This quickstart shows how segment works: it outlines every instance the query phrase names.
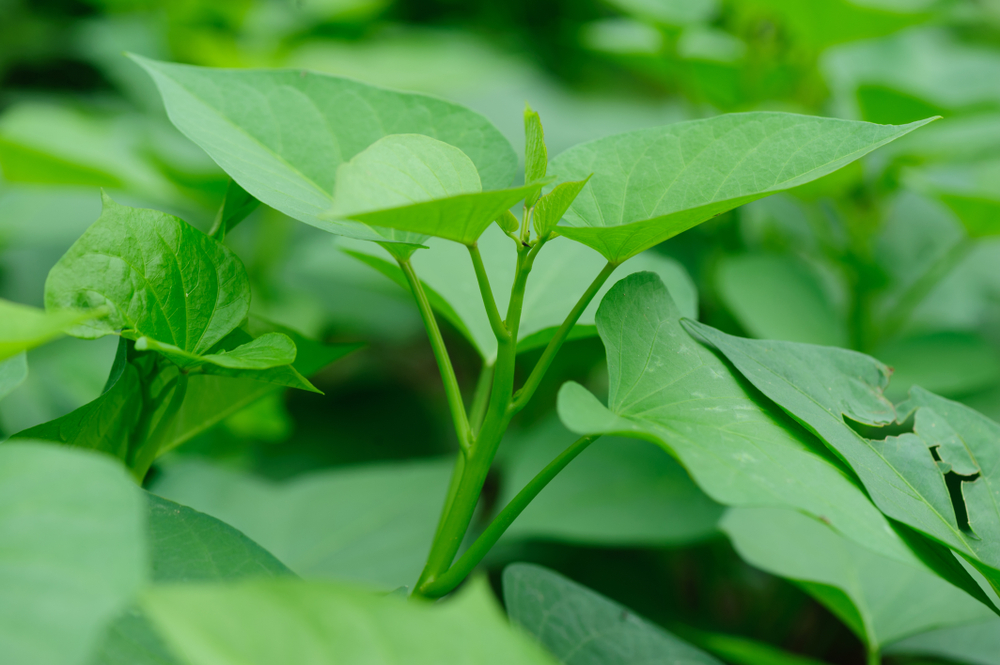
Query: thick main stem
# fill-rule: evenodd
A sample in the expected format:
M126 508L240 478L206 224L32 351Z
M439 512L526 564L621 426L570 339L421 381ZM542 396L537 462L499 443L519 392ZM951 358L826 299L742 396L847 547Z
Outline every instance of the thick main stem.
M458 382L432 308L421 283L409 261L399 260L398 262L406 277L413 293L430 340L433 352L441 374L456 434L463 452L468 452L472 444L472 434Z

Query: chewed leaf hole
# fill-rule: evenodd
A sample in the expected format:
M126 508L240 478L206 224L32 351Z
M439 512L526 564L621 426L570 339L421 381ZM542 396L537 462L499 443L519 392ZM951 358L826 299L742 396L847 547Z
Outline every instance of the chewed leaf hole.
M970 525L968 512L962 491L962 483L967 482L972 482L978 479L981 474L963 475L958 474L953 471L950 471L945 474L945 480L954 509L957 523L961 530L967 532L973 532ZM937 459L937 453L936 448L932 449Z
M875 441L883 441L892 437L897 437L907 433L914 433L914 418L912 414L902 423L893 422L883 426L877 426L859 422L852 419L846 415L843 416L844 423L858 434L867 439Z

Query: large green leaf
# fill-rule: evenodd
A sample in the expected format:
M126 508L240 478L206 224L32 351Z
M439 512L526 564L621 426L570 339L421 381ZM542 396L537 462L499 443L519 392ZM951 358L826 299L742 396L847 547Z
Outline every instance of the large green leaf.
M720 350L752 384L824 441L851 466L878 507L889 517L904 523L962 554L996 587L1000 585L1000 539L989 534L1000 534L1000 516L990 498L991 509L970 502L970 495L981 495L994 480L988 477L994 468L990 462L1000 451L996 441L1000 426L972 411L915 388L910 406L917 409L918 434L905 434L880 440L867 440L850 427L846 420L877 427L894 423L897 411L882 394L891 374L888 367L858 352L802 344L751 340L733 337L698 323L688 322L686 326ZM942 443L933 429L946 426L953 436L960 432L973 455L982 459L987 476L964 487L969 505L976 505L983 538L959 526L944 474L949 469L940 467L929 447Z
M82 664L106 625L130 602L145 580L147 562L143 530L143 506L141 492L117 461L88 451L71 450L43 444L22 442L0 445L0 578L0 661L7 663L39 663Z
M821 522L793 510L777 508L740 508L730 510L720 524L741 556L756 567L798 582L837 615L873 650L911 634L995 616L991 610L922 567L916 567L882 556L843 537Z
M450 463L437 460L318 471L281 483L196 462L184 462L166 466L152 489L157 493L215 517L242 531L302 576L357 581L392 589L415 582L427 554L449 478Z
M171 585L153 588L144 595L142 605L166 639L179 652L185 653L192 665L328 665L332 663L435 665L439 663L474 663L478 665L543 664L553 660L507 625L485 582L474 582L452 599L436 605L414 599L408 600L328 583L287 580L256 580L233 584Z
M588 285L606 264L598 254L583 246L556 237L539 252L528 280L519 331L518 351L526 351L546 344ZM468 338L486 361L492 363L497 353L496 340L484 308L471 261L465 247L448 242L429 240L427 249L415 253L412 259L415 271L428 289L431 302L437 311ZM597 305L615 279L637 270L655 271L670 286L685 317L697 317L697 292L691 279L680 265L671 259L652 253L644 253L616 271L585 311L571 333L571 337L588 337L597 333L593 325ZM506 311L516 265L516 246L497 226L490 226L477 242L500 312ZM380 249L367 244L347 242L351 253L406 288L405 276L394 262L387 260Z
M723 509L699 490L682 467L663 450L644 441L607 437L594 443L548 484L509 528L505 537L561 541L602 546L673 546L702 540L717 534L716 525ZM555 421L550 421L504 443L502 463L502 491L497 506L502 507L558 454L571 445L575 438Z
M925 120L901 126L881 125L782 113L763 112L726 115L621 134L578 145L555 157L549 169L563 180L579 180L594 174L570 208L557 232L593 248L617 263L726 211L762 197L818 179L930 121Z
M1000 618L995 618L964 625L939 629L904 639L890 646L884 651L888 654L934 657L946 659L950 662L964 663L970 665L1000 665Z
M104 194L102 215L53 267L46 282L46 307L51 309L107 307L108 317L74 328L71 333L81 337L98 337L120 331L131 339L147 336L195 354L203 354L230 333L247 316L250 300L249 282L243 264L230 250L178 218L153 210L135 209L119 205Z
M32 307L0 299L0 362L4 360L59 337L69 328L99 316L103 313L83 312L71 310L63 310L48 312Z
M559 393L558 411L568 429L581 434L605 433L647 439L660 445L677 458L703 490L715 500L726 505L791 507L825 520L850 539L896 560L915 561L913 556L877 509L814 438L805 433L755 392L718 357L689 336L681 326L680 314L657 276L639 272L617 283L603 300L597 315L597 327L607 351L609 378L608 408L578 383L566 383Z
M362 239L384 241L388 236L362 223L329 218L339 166L389 134L424 134L462 150L475 166L485 191L507 186L513 177L517 161L511 145L488 120L466 108L423 95L390 91L342 78L304 71L267 71L210 69L158 62L132 56L156 81L172 122L212 157L244 189L259 200L292 217L331 232Z
M719 661L657 626L648 622L617 603L564 577L539 566L527 564L513 564L504 569L503 580L504 599L511 621L519 625L550 651L558 662L570 665L631 665L637 663L675 663L687 665L720 665Z

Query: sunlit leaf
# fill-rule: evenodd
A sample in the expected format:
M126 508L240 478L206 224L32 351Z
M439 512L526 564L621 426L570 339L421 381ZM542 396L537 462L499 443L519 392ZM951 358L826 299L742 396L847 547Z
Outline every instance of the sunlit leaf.
M762 197L815 180L834 171L930 121L925 120L897 127L782 113L762 112L725 115L617 135L575 146L556 157L549 168L563 180L577 180L594 175L571 206L557 232L593 248L617 263L726 211Z

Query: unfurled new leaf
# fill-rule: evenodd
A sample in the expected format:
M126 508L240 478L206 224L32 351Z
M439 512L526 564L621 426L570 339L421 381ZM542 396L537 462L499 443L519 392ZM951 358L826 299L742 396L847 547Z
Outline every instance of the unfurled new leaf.
M533 224L538 237L543 238L553 231L570 206L590 179L589 175L583 180L560 183L550 192L539 199L535 204L533 212Z
M547 149L545 144L543 128L538 113L532 110L530 105L526 104L524 114L525 142L525 176L524 181L529 184L545 179L548 163ZM537 192L525 198L526 208L534 205L537 198Z
M594 248L611 261L619 263L645 249L674 236L717 215L764 196L801 185L828 174L930 121L926 120L900 126L883 125L783 113L755 112L720 116L617 135L578 145L560 154L551 162L551 170L564 180L579 180L593 173L591 180L567 211L564 224L556 229L559 233Z
M508 209L503 212L496 220L499 227L508 233L514 233L520 228L520 222L514 214Z

